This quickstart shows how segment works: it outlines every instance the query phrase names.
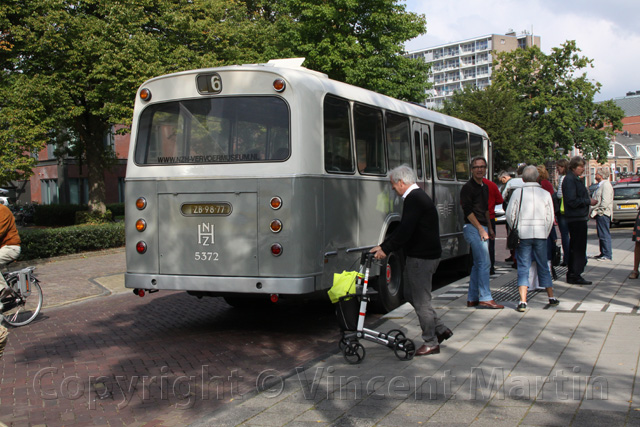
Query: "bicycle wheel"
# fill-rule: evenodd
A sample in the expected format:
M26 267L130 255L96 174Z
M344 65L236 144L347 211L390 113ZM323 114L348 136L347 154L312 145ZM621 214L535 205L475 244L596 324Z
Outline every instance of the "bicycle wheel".
M22 326L28 324L36 318L42 308L43 300L43 294L38 280L33 276L31 276L31 293L26 299L19 296L11 298L11 301L5 302L5 309L2 314L6 323L13 326Z

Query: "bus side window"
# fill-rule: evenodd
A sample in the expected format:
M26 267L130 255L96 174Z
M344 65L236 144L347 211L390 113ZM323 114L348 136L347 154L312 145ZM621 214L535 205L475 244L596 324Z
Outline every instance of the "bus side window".
M469 181L469 151L467 133L462 131L454 130L453 135L456 176L457 180L462 181Z
M425 179L430 180L431 178L431 149L430 136L428 132L423 132L423 142L425 158Z
M452 152L452 144L451 129L443 126L436 125L434 126L435 132L434 138L435 150L436 172L439 180L451 180L455 178L454 171L454 166Z
M470 147L470 157L472 158L482 156L486 158L483 149L483 142L482 137L478 135L471 134L469 135Z
M418 179L422 179L422 161L420 141L420 132L415 130L414 135L414 145L416 156L416 169L417 177Z
M330 96L327 96L324 101L324 162L326 172L335 173L345 172L350 173L354 172L353 158L351 140L350 115L350 105L347 101Z
M358 163L358 169L360 173L382 175L386 173L386 159L384 147L383 128L383 119L382 110L358 104L354 105L354 125Z
M386 134L388 147L389 163L389 168L391 169L406 163L412 168L413 164L411 152L410 131L410 123L408 118L387 112L386 119Z

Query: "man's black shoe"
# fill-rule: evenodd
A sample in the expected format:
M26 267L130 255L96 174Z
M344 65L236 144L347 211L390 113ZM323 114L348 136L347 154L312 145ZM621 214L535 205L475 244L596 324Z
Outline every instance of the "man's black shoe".
M507 258L506 257L505 262L513 262L514 260L513 256L511 256Z
M562 267L566 267L567 265L567 263L564 259L560 265Z
M592 281L588 281L581 277L580 277L576 279L567 279L567 283L571 284L582 285L591 285L592 283Z
M440 344L444 341L452 337L453 336L453 332L449 329L447 329L441 334L436 334L438 342L438 344Z

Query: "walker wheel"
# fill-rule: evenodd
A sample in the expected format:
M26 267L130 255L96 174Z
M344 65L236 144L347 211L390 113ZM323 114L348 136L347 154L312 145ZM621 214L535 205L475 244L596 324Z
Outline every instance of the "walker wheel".
M405 338L400 340L396 341L394 348L394 352L396 356L401 360L410 360L414 357L416 350L414 342L410 339Z
M339 350L342 352L344 352L344 350L352 341L342 336L338 343ZM355 342L357 342L356 340Z
M402 331L397 329L394 329L387 332L387 337L388 337L390 341L397 341L406 338L406 337Z
M343 350L343 355L346 361L351 364L358 364L365 358L366 352L364 346L357 342L350 342Z

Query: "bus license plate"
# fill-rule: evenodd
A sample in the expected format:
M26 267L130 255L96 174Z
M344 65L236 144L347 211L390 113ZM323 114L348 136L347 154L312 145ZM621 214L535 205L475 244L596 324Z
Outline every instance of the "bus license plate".
M231 204L226 202L205 202L201 203L184 203L181 207L181 213L186 216L227 216L231 214L232 210Z
M637 207L637 205L633 204L627 204L623 205L620 205L620 208L623 209L636 209Z

